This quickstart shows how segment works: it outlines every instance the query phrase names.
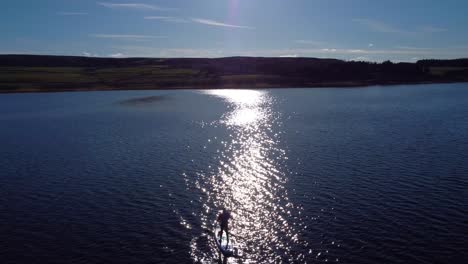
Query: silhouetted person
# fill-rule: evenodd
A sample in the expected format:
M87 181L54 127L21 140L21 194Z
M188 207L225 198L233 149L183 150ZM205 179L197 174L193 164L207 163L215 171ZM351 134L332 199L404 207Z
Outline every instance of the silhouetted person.
M227 239L227 244L225 245L229 244L229 235L228 226L228 222L231 217L231 215L229 211L227 209L223 208L223 212L218 215L217 220L220 224L221 229L219 233L219 241L221 244L221 240L223 231L227 232L226 233Z

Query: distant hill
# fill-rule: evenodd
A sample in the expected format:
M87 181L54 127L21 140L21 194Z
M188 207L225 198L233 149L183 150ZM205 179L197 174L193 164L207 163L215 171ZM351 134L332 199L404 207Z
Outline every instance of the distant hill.
M468 82L468 59L444 60L421 60L415 63L393 63L389 61L379 63L337 60L337 59L246 57L209 58L103 58L68 56L16 55L0 55L0 92L55 91L82 90L143 89L211 88L256 88L279 87L341 87L383 84L403 84L441 82Z

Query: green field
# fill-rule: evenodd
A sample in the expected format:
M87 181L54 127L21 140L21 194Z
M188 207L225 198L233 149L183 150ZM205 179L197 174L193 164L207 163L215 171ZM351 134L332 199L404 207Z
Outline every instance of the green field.
M171 83L184 81L188 82L193 79L199 77L199 71L190 69L175 69L162 66L144 66L140 67L100 68L66 67L0 67L0 90L8 89L23 90L60 87L65 89L70 88L81 88L86 89L112 87L116 87L121 86L125 88L130 85L145 87L153 87L158 88L160 84Z

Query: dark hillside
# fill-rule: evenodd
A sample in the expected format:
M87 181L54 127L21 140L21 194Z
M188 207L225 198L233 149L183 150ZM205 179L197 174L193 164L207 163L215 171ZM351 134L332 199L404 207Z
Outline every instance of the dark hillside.
M295 87L362 86L380 84L391 84L468 81L468 59L446 60L422 60L415 63L393 63L389 61L379 63L312 58L278 58L256 57L195 58L104 58L65 56L21 55L0 55L0 92L44 91L127 89L165 89L188 88L249 88L272 87Z

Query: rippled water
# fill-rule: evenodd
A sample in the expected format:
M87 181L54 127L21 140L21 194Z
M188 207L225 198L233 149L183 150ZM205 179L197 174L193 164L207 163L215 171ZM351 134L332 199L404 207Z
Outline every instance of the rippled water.
M468 257L466 249L468 224L468 136L468 84L451 84L347 89L304 89L108 92L0 95L0 223L2 263L40 262L73 263L213 263L221 260L211 235L218 209L224 206L232 210L231 232L241 250L239 258L227 259L228 263L313 263L322 262L355 263L464 263Z

